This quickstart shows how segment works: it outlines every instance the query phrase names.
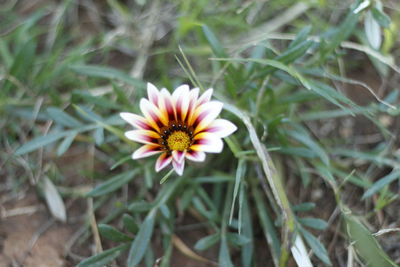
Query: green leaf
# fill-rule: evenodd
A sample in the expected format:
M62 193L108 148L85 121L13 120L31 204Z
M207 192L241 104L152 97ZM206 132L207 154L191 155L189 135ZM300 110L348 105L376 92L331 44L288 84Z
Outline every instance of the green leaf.
M241 234L250 240L251 241L242 246L241 251L241 262L243 267L250 267L252 262L254 249L253 234L253 228L251 212L252 211L250 207L249 207L247 190L243 190L243 202L242 213L243 221Z
M368 42L372 48L376 49L377 50L380 48L382 40L381 34L381 30L380 26L374 18L370 11L368 11L365 16L364 22L364 26L365 32Z
M274 262L278 263L280 258L281 244L278 235L277 231L266 206L265 205L265 201L262 197L261 192L260 194L259 189L253 186L253 196L256 204L257 214L259 218L261 227L264 233L265 238L271 248L271 253L273 256Z
M113 227L109 225L105 224L99 224L98 227L100 235L112 241L118 242L122 242L131 241L132 239L132 238L124 234Z
M222 267L234 267L233 263L232 262L226 238L223 236L222 235L221 241L219 255L219 266Z
M245 174L246 170L246 162L244 159L240 159L238 165L236 172L235 184L234 188L233 197L230 214L229 221L230 224L231 222L233 217L234 209L238 192L239 192L239 188L241 184L241 180L242 180Z
M122 220L123 218L123 224L126 229L132 233L138 233L136 232L140 229L139 228L135 221L133 217L127 214L124 214Z
M103 66L91 65L73 65L69 67L74 71L81 75L87 75L87 76L103 78L114 79L122 81L133 86L136 86L141 88L145 88L145 84L141 81L130 76L116 69L108 67Z
M234 233L227 233L227 241L232 244L238 246L242 246L250 242L251 240L245 236L240 234Z
M319 240L306 230L302 228L300 228L300 230L305 239L307 243L313 251L317 257L323 261L326 264L330 266L332 265L332 264L329 258L328 253L323 245Z
M392 182L400 178L400 170L393 170L391 173L383 177L376 182L363 194L362 199L364 199L370 197L387 185L388 185Z
M300 131L296 129L297 130L292 131L288 131L288 135L305 145L320 157L321 161L326 165L329 165L329 157L322 147L318 144L310 137L306 131Z
M375 7L374 6L371 10L373 17L379 24L381 26L385 28L387 28L390 26L391 22L391 21L390 17L381 10Z
M102 267L106 266L106 265L117 257L118 257L120 253L129 247L129 245L128 244L124 244L119 246L118 246L102 252L98 254L84 260L80 262L77 266L78 267Z
M195 249L200 251L205 250L216 244L220 239L220 233L217 233L210 235L200 239L201 240L198 240L194 246Z
M143 222L138 233L135 238L131 245L127 261L127 266L132 267L138 265L141 261L144 255L148 248L151 237L153 232L155 220L157 212L155 208L148 213L146 218Z
M292 48L307 40L307 38L310 33L312 29L313 28L309 25L300 30L298 34L297 34L295 39L289 44L288 49Z
M57 152L57 156L60 156L66 152L71 145L78 133L76 130L75 132L71 132L71 134L65 137L63 141L62 141L58 147Z
M95 187L93 190L86 194L87 197L95 197L107 194L116 190L128 183L132 180L139 171L139 169L135 169L135 170L128 171L117 175L109 179L105 182Z
M202 30L215 55L218 57L227 57L227 55L224 49L214 34L209 28L207 25L202 25Z
M74 128L82 126L83 124L62 110L58 108L54 107L50 107L46 110L51 119L52 119L59 124L60 124L67 127Z
M305 226L316 229L321 230L323 230L327 228L328 224L324 220L316 218L299 218L298 221L304 226Z
M295 205L291 208L295 211L303 212L312 210L313 209L316 207L316 204L312 202L305 202L297 205Z
M355 242L354 245L357 251L363 259L367 266L392 267L399 266L394 263L380 246L377 241L366 227L358 221L356 217L343 213L347 227L348 234L352 241Z
M64 132L59 132L47 134L48 135L38 137L26 143L20 147L16 150L15 155L18 156L31 152L44 146L54 142L73 133L75 131L62 131Z

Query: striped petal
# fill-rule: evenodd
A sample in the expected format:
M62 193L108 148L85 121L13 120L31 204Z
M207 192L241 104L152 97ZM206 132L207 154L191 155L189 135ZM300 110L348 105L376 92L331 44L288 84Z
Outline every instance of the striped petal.
M220 137L212 133L203 132L198 134L194 137L194 143L190 148L195 151L201 151L211 153L219 153L222 151L223 147L223 143Z
M175 162L176 160L179 163L181 163L185 158L186 151L178 151L174 150L173 152L172 150L172 156Z
M168 124L168 120L167 116L163 116L163 115L160 111L157 106L156 106L151 102L146 99L142 98L140 102L140 108L144 116L148 122L152 127L158 131L159 131L161 127Z
M190 99L190 95L189 86L187 85L181 85L175 90L172 96L174 102L176 113L176 117L178 121L180 121L184 122L186 118L188 112Z
M237 128L234 124L227 120L223 119L216 119L205 129L204 130L204 131L215 134L216 135L221 138L229 136L231 134L237 130Z
M156 172L158 172L170 164L172 160L172 156L167 155L167 153L162 153L158 158L156 162L155 168Z
M180 163L174 160L172 161L173 167L174 169L177 174L181 176L183 173L185 161L183 161Z
M125 132L125 136L130 140L145 144L158 144L158 139L160 138L159 134L153 131L147 130L131 130L133 131L129 131Z
M192 119L192 124L191 124L194 128L194 134L201 132L203 130L213 122L220 113L222 109L223 105L223 103L218 101L212 101L206 103L202 105L196 109L195 114Z
M142 146L133 153L132 156L133 159L138 159L148 157L157 154L161 152L161 148L159 145L147 144Z
M159 104L160 110L163 115L163 117L166 117L167 119L167 123L163 125L168 125L168 122L176 120L175 109L171 94L164 88L163 88L160 93L160 97Z
M201 162L205 160L205 156L206 156L204 152L200 151L193 151L193 150L191 151L186 153L186 155L185 155L187 159L195 162Z
M146 130L150 130L152 127L147 123L146 119L141 116L131 113L125 112L121 112L123 113L120 113L121 118L130 124L134 127L140 129Z
M190 89L189 96L188 105L188 109L186 117L185 122L190 122L192 117L193 117L195 109L196 109L197 105L196 105L198 98L199 92L199 88L195 88L191 90Z
M159 98L159 92L157 88L152 84L151 83L147 83L147 89L148 97L149 101L153 103L156 106L158 106Z
M210 101L213 91L213 89L209 88L211 89L206 90L199 98L197 104L200 105L204 104Z

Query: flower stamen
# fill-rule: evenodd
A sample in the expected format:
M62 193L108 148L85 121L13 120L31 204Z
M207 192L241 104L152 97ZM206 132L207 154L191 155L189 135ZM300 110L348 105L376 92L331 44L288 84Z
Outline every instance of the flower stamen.
M189 135L184 131L182 131L178 130L173 132L168 136L167 141L168 148L171 150L183 151L189 148L191 144L191 139Z

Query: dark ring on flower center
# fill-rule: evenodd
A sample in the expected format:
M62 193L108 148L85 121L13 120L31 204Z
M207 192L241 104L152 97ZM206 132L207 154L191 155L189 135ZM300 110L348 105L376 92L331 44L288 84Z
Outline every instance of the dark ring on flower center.
M158 142L168 154L172 154L172 150L178 150L182 151L189 148L193 143L193 127L189 127L186 123L179 121L171 121L168 126L165 126L160 129L160 137L162 137L158 139ZM181 140L180 136L185 140ZM173 146L171 148L171 141Z

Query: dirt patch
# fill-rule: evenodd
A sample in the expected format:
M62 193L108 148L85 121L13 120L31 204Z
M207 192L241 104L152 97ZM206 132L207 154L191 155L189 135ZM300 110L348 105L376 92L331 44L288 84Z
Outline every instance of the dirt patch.
M45 207L37 197L35 191L31 189L24 198L13 201L3 207L6 212L3 212L4 217L0 223L0 267L10 266L39 267L47 267L67 266L64 257L64 245L72 232L71 226L54 221ZM21 211L21 215L13 215L8 212L13 211L17 211ZM38 210L30 214L28 207ZM24 207L28 213L23 214Z

